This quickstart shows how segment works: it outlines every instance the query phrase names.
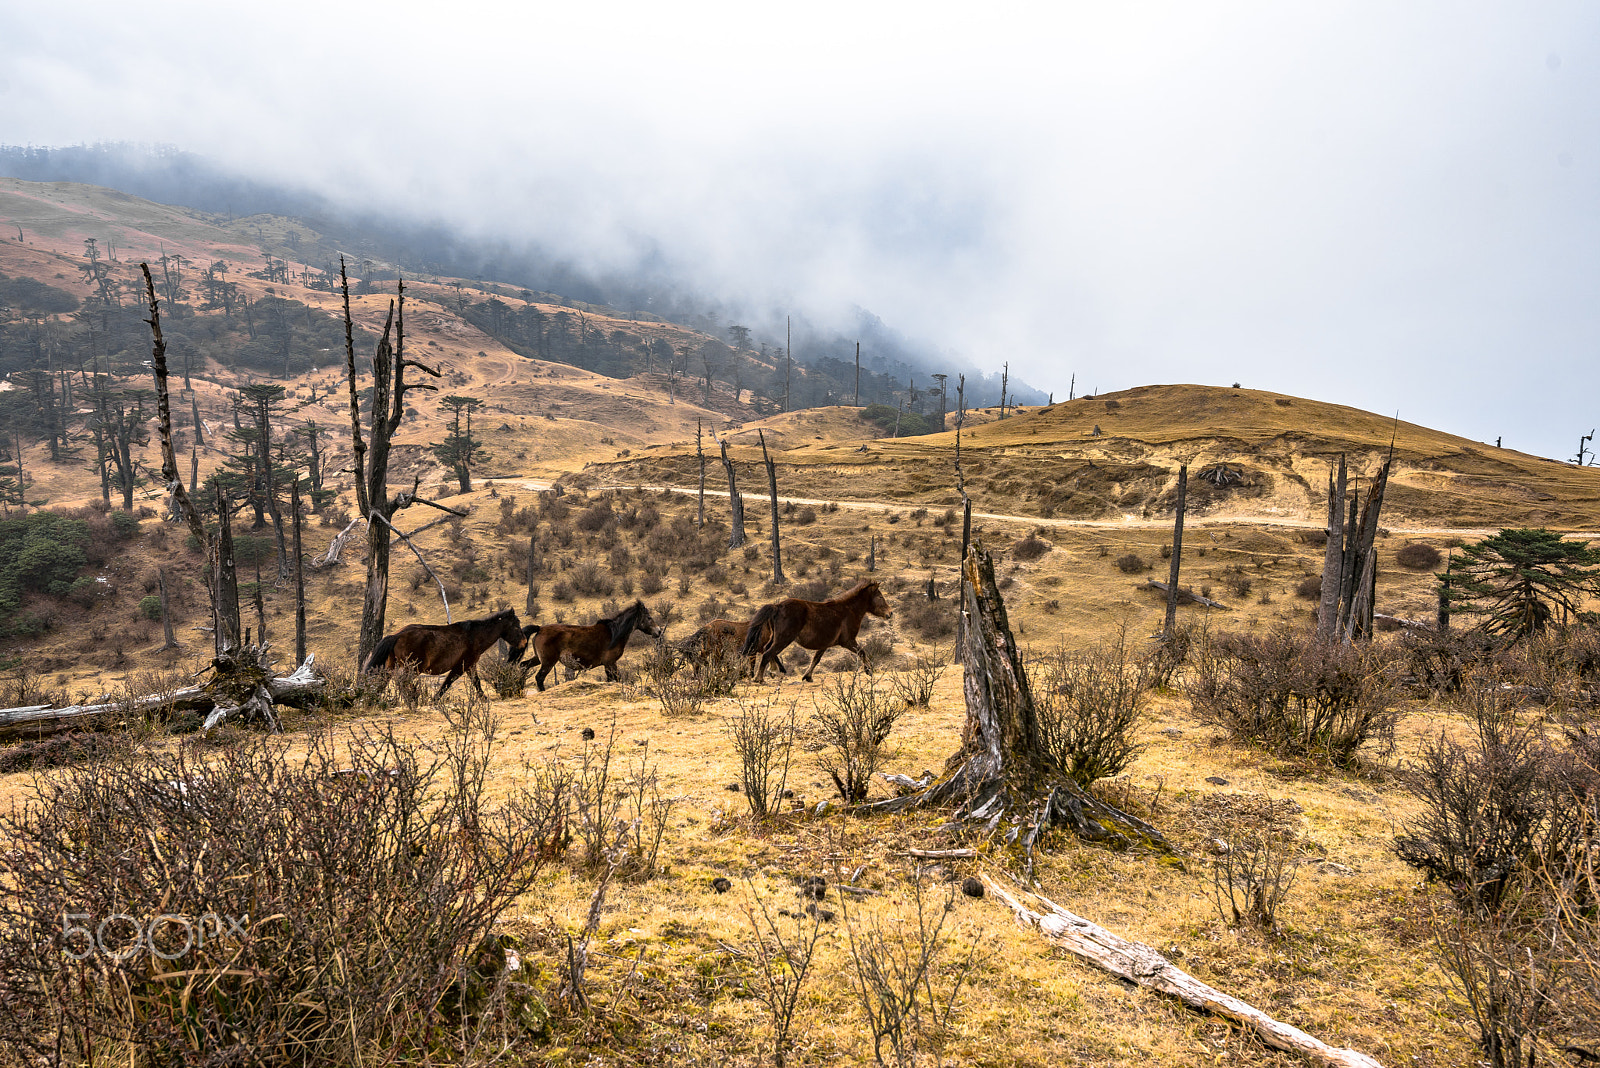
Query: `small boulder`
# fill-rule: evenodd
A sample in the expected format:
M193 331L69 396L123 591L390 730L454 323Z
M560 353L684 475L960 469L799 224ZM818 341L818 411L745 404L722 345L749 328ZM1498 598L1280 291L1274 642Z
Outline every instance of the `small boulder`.
M961 885L961 889L964 895L977 899L983 898L985 894L985 888L981 880L974 876L966 876Z
M730 880L725 877L719 876L711 880L710 886L715 892L720 894L725 893L731 889L732 884Z

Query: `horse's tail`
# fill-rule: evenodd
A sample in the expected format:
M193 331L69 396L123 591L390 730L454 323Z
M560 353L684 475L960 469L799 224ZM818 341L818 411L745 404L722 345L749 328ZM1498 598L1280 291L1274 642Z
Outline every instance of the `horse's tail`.
M754 655L760 647L763 632L767 627L775 622L778 612L778 604L769 604L762 607L751 621L746 637L740 649L740 656Z
M368 672L388 666L398 640L398 632L383 638L374 649L363 670Z

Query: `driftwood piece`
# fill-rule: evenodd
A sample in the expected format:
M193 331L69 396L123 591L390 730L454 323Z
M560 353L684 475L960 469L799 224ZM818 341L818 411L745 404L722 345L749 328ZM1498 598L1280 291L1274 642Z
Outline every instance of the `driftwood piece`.
M127 701L98 703L57 708L47 705L29 706L0 710L0 739L37 736L69 729L92 726L98 717L136 717L163 710L210 713L217 707L217 701L206 686L184 687L169 694L148 695ZM313 670L314 654L290 675L267 679L263 687L274 704L298 704L320 695L326 683Z
M1355 1050L1332 1047L1295 1027L1277 1021L1248 1004L1200 981L1178 968L1150 946L1125 939L1060 907L1042 896L1032 895L1047 911L1041 912L1029 908L987 875L982 876L989 890L1011 907L1019 920L1038 930L1050 942L1119 977L1179 998L1192 1007L1231 1019L1254 1030L1267 1046L1299 1054L1327 1068L1383 1068L1378 1060Z
M1187 589L1180 587L1177 592L1177 604L1196 603L1209 608L1227 610L1227 606L1211 599L1194 593ZM1150 579L1141 586L1136 588L1157 590L1165 596L1169 595L1170 587L1168 583Z

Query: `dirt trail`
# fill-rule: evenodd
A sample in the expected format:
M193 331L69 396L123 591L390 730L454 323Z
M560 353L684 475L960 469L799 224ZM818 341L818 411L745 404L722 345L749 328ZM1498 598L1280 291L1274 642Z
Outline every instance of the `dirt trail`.
M974 519L1056 529L1083 528L1164 529L1172 527L1171 519L1151 520L1129 517L1117 520L1049 519L1033 516L973 511ZM1325 525L1311 521L1271 515L1229 515L1185 518L1185 528L1251 525L1321 530ZM906 515L923 506L896 502L864 500L827 500L780 495L780 502L814 506L835 505L840 508L863 511L896 511ZM1480 537L1497 532L1498 527L1437 527L1387 526L1388 531L1399 534L1415 535ZM668 492L692 496L698 493L698 489L661 484L645 484L638 487L652 492ZM522 488L536 491L549 490L553 483L543 480L525 479L517 482ZM1567 531L1566 536L1600 540L1600 531ZM727 491L706 489L707 496L728 498ZM746 500L765 501L766 495L742 494ZM619 484L601 487L609 489L630 489L636 486ZM517 480L517 475L495 479L500 482Z

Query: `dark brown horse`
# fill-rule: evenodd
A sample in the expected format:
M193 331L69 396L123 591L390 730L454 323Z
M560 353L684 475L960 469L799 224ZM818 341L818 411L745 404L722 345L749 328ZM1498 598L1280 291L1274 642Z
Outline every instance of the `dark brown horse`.
M865 614L888 618L892 611L876 581L863 581L839 597L819 602L789 598L762 607L751 621L749 631L740 649L740 655L763 654L755 681L762 682L767 665L777 662L780 653L793 642L816 653L802 679L809 681L822 656L829 648L840 646L856 654L870 672L856 638Z
M738 656L750 627L750 623L718 618L713 620L676 645L678 653L692 664L696 673L711 659L723 656ZM788 674L780 659L775 665L780 673ZM755 656L751 656L750 668L753 674L756 668ZM770 625L767 629L770 638Z
M590 625L553 624L525 628L525 632L531 640L540 667L534 681L541 692L545 689L545 679L565 653L582 669L604 666L607 681L617 681L616 661L622 656L629 638L636 629L652 637L659 637L661 632L644 602L636 600L633 604L615 616ZM524 670L531 670L531 662Z
M476 670L478 659L498 641L505 640L510 648L509 662L519 661L528 641L513 609L507 609L488 618L443 625L412 624L382 639L371 654L364 670L386 669L407 662L413 663L420 674L446 676L438 692L440 697L462 673L467 673L480 696L484 692Z

